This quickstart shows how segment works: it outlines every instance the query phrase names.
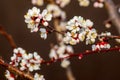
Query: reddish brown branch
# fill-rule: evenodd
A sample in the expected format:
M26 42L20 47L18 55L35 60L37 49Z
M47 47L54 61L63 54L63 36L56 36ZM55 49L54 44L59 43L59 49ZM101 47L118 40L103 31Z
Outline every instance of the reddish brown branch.
M40 63L42 64L51 64L58 61L62 61L63 59L67 59L75 57L86 56L91 54L100 53L104 53L114 51L120 51L120 47L117 47L113 48L102 50L91 51L87 51L82 53L74 54L76 53L71 54L68 56L61 58L56 59L52 59L48 61L44 61Z
M46 65L54 63L58 61L62 61L63 59L67 59L75 57L87 56L88 55L98 53L104 53L114 51L120 51L120 47L114 47L116 48L112 48L104 50L88 51L81 53L76 54L74 53L70 55L63 58L54 59L48 60L50 61L45 61L45 60L40 63L42 64L48 64ZM26 73L21 71L15 67L12 66L4 62L4 60L0 58L0 65L6 68L12 72L13 72L19 75L20 76L30 80L34 80L33 76L29 75L31 74L26 74Z
M21 71L15 67L12 66L4 62L4 60L0 58L0 65L9 70L9 71L14 73L28 80L34 80L33 76L31 76L31 75Z
M10 44L12 48L16 48L17 47L11 35L7 33L3 27L1 25L0 27L0 34L2 35L7 39Z

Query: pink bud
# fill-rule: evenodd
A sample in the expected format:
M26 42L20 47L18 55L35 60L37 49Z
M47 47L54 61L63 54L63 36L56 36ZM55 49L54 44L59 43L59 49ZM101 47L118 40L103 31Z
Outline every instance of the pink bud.
M79 57L80 61L83 57L83 54L80 54Z

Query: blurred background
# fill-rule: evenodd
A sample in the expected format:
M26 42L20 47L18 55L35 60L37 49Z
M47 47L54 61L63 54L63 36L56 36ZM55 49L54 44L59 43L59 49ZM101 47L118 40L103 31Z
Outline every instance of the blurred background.
M24 49L29 52L32 52L37 51L45 60L49 60L48 53L49 55L50 47L50 43L52 43L56 44L57 42L54 33L48 36L47 40L42 40L39 35L38 33L30 33L30 31L24 21L24 16L28 10L34 6L31 4L31 0L0 0L0 25L4 26L5 30L10 34L12 35L18 47L22 47ZM118 52L109 52L106 54L99 54L101 53L89 55L80 60L78 58L74 58L70 59L71 61L71 67L76 80L120 80L120 53ZM85 7L80 7L77 1L78 0L71 0L71 3L64 8L63 10L66 11L67 17L68 20L72 18L74 16L81 16L85 18L86 19L90 19L94 22L94 26L98 31L98 33L102 32L109 31L114 35L119 35L114 25L109 29L105 28L103 24L104 21L108 19L108 15L106 9L104 8L101 9L92 7L92 2L89 7L83 8ZM56 62L58 63L54 63L48 66L44 65L42 65L41 69L38 73L43 74L46 79L47 80L67 80L65 69L64 69L60 66L60 62ZM6 38L1 35L0 36L0 56L7 62L11 61L10 60L10 56L12 56L12 49ZM88 49L91 49L91 45L85 45L85 43L80 43L79 45L73 46L76 53L82 52ZM0 80L6 80L4 76L5 68L4 69L1 65L0 68ZM113 40L110 41L112 47L114 47L116 45L120 45L118 44ZM114 0L114 1L116 5L120 3L120 0ZM42 10L47 6L45 5L42 7L38 7ZM23 80L19 78L18 80Z

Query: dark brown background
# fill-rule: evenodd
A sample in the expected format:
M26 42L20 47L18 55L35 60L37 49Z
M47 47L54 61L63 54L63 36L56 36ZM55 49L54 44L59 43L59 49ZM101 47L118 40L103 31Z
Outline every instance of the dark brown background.
M48 56L50 48L50 43L56 43L56 41L55 34L53 34L49 35L47 40L43 40L40 38L38 33L30 33L30 31L28 30L24 21L24 17L23 17L26 13L28 9L34 7L31 4L30 0L0 0L0 24L3 25L7 32L11 34L13 37L17 45L25 49L29 52L37 51L43 58L47 60L49 59ZM110 52L106 54L95 54L84 57L82 60L78 60L77 58L70 59L71 61L71 67L75 77L76 77L76 80L120 80L120 53L116 52ZM117 31L113 25L111 28L112 29L106 29L103 24L103 21L107 19L108 17L107 13L105 8L101 9L97 9L93 8L90 4L90 6L86 8L82 8L78 6L77 0L71 0L72 2L63 10L66 10L68 16L67 19L69 19L76 15L85 17L83 18L89 18L93 21L95 25L93 26L98 30L98 34L99 33L103 31L111 31L112 33L113 34L118 35ZM65 69L64 69L60 67L60 63L58 62L48 66L43 65L41 68L40 73L44 75L46 79L47 80L67 80L66 76ZM12 56L12 49L8 42L4 37L0 35L0 56L2 56L5 61L8 62L10 61L10 56ZM75 52L81 52L86 50L87 49L91 49L91 45L86 46L85 43L81 43L76 46L74 46ZM4 68L0 66L0 80L5 80L4 75L5 68L4 70ZM110 41L112 44L112 46L119 45L114 42L115 41ZM115 0L113 1L117 4L120 3L120 0ZM43 9L43 7L39 7L42 9Z

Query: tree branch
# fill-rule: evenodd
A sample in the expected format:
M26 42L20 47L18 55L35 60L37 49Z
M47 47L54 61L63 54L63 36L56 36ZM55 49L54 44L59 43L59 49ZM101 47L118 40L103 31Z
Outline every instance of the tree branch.
M69 59L75 57L80 57L80 56L84 57L91 54L100 53L104 53L114 51L120 51L120 47L113 47L115 48L106 49L93 51L91 50L92 51L88 50L90 51L87 50L86 52L78 53L77 54L75 53L71 54L68 56L61 58L56 59L52 59L48 61L44 61L40 63L42 64L50 64L54 63L58 61L61 61L65 59Z
M9 71L14 73L26 79L33 80L34 80L33 76L31 76L31 75L21 71L17 68L12 66L13 65L10 65L6 63L5 62L4 60L0 58L0 65L9 70Z
M7 33L3 27L1 25L0 27L0 34L4 36L8 41L13 49L17 47L11 35Z
M112 0L105 0L105 5L108 12L110 18L112 22L116 27L120 35L120 17L118 13L115 5Z
M107 36L99 35L97 36L100 37L104 37L114 39L120 39L120 36L112 35L109 36L105 35Z
M115 47L113 48L102 50L91 51L87 51L80 53L74 54L76 53L71 54L68 56L61 58L56 59L52 59L48 61L43 60L40 64L47 64L45 65L51 64L56 62L61 61L65 59L69 59L75 57L82 57L80 56L84 57L88 55L99 53L105 53L113 51L120 51L120 47ZM4 60L0 58L0 65L8 69L12 72L13 72L19 75L20 76L30 80L34 80L33 76L29 75L31 74L26 74L26 73L21 71L17 68L10 65L6 63L5 62ZM71 78L72 74L71 76L71 71L69 66L67 69L67 72L69 77L67 77L71 79L70 80L74 80L76 78L73 77ZM69 71L70 71L70 72L69 73Z

